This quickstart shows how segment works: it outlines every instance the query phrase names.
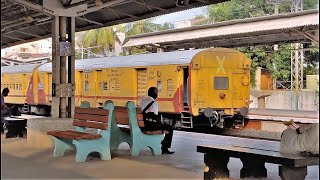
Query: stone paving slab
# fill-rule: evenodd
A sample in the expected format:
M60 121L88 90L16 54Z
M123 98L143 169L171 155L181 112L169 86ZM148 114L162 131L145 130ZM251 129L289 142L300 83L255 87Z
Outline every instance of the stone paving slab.
M147 148L142 151L139 157L131 157L129 151L129 147L126 143L122 143L119 147L120 151L112 152L112 161L102 161L96 156L90 156L86 163L74 163L75 150L67 151L64 157L54 158L52 154L53 149L44 148L42 149L30 147L27 144L26 138L21 138L5 139L1 134L1 177L4 179L14 179L18 178L27 179L115 179L195 179L202 179L204 166L203 159L203 153L196 153L196 146L202 144L213 144L211 143L226 144L231 143L235 145L258 143L254 140L234 137L175 131L172 149L177 152L172 155L152 156L151 151ZM240 179L239 171L242 166L241 160L235 158L231 158L228 166L230 170L230 179ZM266 163L266 167L268 170L268 180L280 180L278 173L278 165ZM319 166L308 167L308 173L307 180L312 180L319 179ZM255 145L260 146L264 146L271 149L278 148L279 143L271 141L262 141Z

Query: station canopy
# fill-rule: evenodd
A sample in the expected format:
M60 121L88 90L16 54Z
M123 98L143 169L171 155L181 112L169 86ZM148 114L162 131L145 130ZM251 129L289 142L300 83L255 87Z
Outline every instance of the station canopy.
M62 16L75 17L76 28L76 32L125 23L144 19L170 13L198 7L219 3L228 0L1 0L1 49L8 47L51 37L51 23L55 16Z

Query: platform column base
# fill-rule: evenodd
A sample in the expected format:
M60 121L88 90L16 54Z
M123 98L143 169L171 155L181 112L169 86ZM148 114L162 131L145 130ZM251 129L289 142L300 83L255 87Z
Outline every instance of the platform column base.
M291 167L279 166L279 176L280 176L282 180L304 180L307 174L307 167Z
M209 180L221 178L228 178L229 176L229 170L227 166L227 165L229 161L229 157L226 156L221 153L222 154L216 153L213 154L207 153L204 156L204 161L206 165L204 172L204 178L205 180Z

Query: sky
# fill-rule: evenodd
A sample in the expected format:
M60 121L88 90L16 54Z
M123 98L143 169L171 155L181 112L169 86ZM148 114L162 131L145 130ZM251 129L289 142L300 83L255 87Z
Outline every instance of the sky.
M197 15L205 15L205 11L206 7L199 7L201 8L196 8L188 10L178 12L169 14L156 17L155 18L154 23L161 24L165 23L166 22L174 22L181 21L185 20L192 19Z

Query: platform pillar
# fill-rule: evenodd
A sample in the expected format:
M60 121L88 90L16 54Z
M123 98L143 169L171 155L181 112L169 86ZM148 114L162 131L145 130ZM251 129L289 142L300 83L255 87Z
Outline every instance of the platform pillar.
M75 18L73 17L55 16L52 25L52 93L51 116L54 118L69 118L73 116L74 106L75 72L75 49ZM67 62L68 64L68 69L67 66Z

